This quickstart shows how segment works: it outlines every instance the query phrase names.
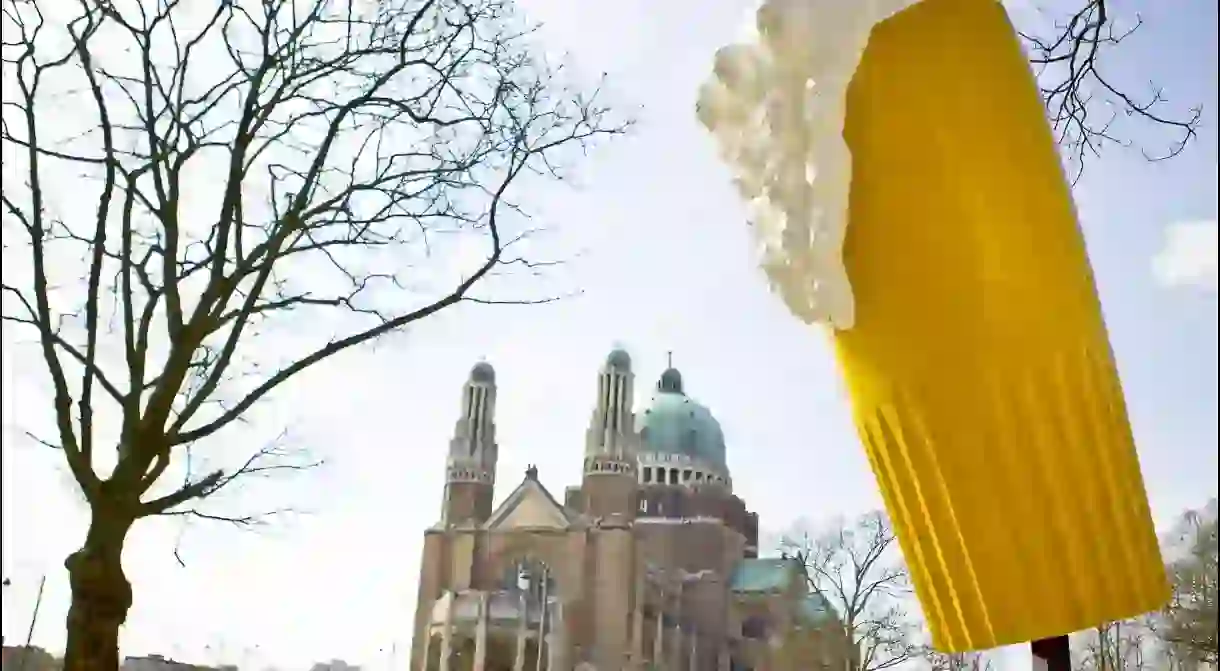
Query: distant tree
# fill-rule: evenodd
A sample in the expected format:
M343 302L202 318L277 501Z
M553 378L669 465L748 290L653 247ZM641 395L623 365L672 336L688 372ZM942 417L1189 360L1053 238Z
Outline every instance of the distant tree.
M349 664L342 660L332 660L329 662L322 662L316 663L311 667L310 671L361 671L359 666Z
M1217 500L1212 498L1203 508L1185 512L1170 535L1168 546L1170 551L1176 554L1168 564L1172 591L1170 603L1160 616L1153 621L1156 633L1182 668L1217 665L1218 587Z
M1108 623L1075 636L1074 646L1077 668L1081 671L1146 671L1163 668L1167 660L1157 647L1150 616Z
M883 512L873 512L824 534L812 536L808 532L785 538L781 543L784 551L804 562L810 589L824 596L836 609L859 656L852 671L878 671L901 665L917 657L923 649L916 642L917 625L909 616L905 606L911 593L910 579L888 519Z
M1114 144L1124 146L1137 145L1145 158L1152 161L1164 160L1179 155L1195 137L1202 118L1202 107L1170 105L1162 89L1153 85L1147 92L1135 92L1125 88L1125 83L1105 70L1106 53L1137 32L1143 25L1138 13L1132 22L1120 25L1108 0L1080 0L1075 9L1056 17L1051 28L1043 31L1023 30L1020 34L1039 79L1040 90L1053 128L1074 178L1078 178L1088 158L1097 157L1104 146ZM1131 128L1119 129L1114 126L1124 120L1134 121L1151 129L1165 139L1164 149L1150 149L1146 143L1135 143L1123 137L1131 133Z
M1075 645L1078 668L1084 671L1143 671L1149 669L1166 669L1170 671L1193 671L1216 664L1217 590L1216 500L1212 500L1201 509L1187 511L1167 535L1164 545L1170 560L1167 567L1172 587L1170 603L1160 612L1118 622L1113 622L1077 635Z
M134 522L153 515L191 515L249 525L257 519L206 513L194 505L244 477L303 467L277 446L260 450L231 468L201 468L190 456L216 441L258 403L317 363L460 304L503 302L475 292L494 274L535 265L512 246L526 234L511 194L522 176L562 177L558 165L596 139L625 130L593 96L568 91L536 54L528 28L515 20L509 0L230 0L208 3L171 0L3 0L4 321L34 335L52 393L56 435L39 440L61 451L91 513L84 544L66 560L72 593L64 664L67 671L115 671L118 635L133 600L120 556ZM452 238L476 241L477 259L460 269ZM277 329L296 343L255 346L259 336ZM117 437L99 436L97 417L119 417ZM436 255L449 265L420 268Z
M993 671L994 666L991 660L983 652L959 653L944 653L933 650L930 647L924 650L923 655L930 671Z
M3 669L7 670L11 669L19 671L58 671L61 667L61 662L50 653L41 647L29 645L3 647Z

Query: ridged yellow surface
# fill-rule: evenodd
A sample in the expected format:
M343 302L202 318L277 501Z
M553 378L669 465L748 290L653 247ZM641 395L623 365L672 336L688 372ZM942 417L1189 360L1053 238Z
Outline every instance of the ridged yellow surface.
M835 335L837 354L853 399L855 418L894 524L937 648L956 653L1067 633L1156 609L1166 601L1168 590L1119 381L1070 193L1028 64L1003 8L993 0L926 0L877 26L850 90L846 131L854 162L845 262L857 302L857 326Z

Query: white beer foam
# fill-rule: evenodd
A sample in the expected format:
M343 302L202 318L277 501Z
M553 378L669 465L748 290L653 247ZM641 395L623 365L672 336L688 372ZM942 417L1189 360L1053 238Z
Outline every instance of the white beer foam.
M754 27L740 43L727 46L716 52L713 75L700 89L697 110L700 121L715 136L722 155L734 171L736 186L747 202L763 268L771 284L794 314L807 323L825 323L837 329L849 329L854 323L854 301L841 254L847 226L852 157L843 137L847 91L875 25L920 0L764 0L757 10Z

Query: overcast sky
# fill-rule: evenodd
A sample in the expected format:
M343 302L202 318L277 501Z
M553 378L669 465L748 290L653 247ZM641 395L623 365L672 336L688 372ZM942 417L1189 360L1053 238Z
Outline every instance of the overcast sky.
M260 483L224 505L266 507L292 504L306 512L254 533L162 520L140 522L124 557L136 598L122 637L125 654L158 652L190 661L298 668L333 657L383 670L408 655L422 530L438 518L445 455L466 371L481 357L496 365L499 384L500 495L508 493L531 462L553 493L577 481L598 366L615 343L628 346L636 362L640 398L646 398L671 349L690 394L709 406L724 426L736 489L770 529L783 529L798 519L854 515L880 505L879 495L852 427L823 333L793 321L755 267L740 205L712 143L694 119L693 100L716 48L733 39L746 15L747 0L616 0L523 0L532 15L548 24L542 36L552 50L569 52L585 73L609 73L611 99L642 121L634 135L602 150L581 169L578 189L557 186L522 195L571 261L555 282L584 294L549 306L464 308L429 321L381 346L346 354L313 370L259 411L258 425L228 439L254 442L289 426L293 439L327 460L326 467L286 482ZM1202 0L1141 3L1145 27L1106 63L1114 77L1138 87L1154 78L1174 103L1204 103L1207 124L1190 150L1171 162L1151 164L1117 147L1090 165L1076 192L1124 382L1154 515L1163 522L1217 494L1217 265L1216 5ZM47 589L33 642L61 651L69 595L63 559L82 539L86 516L59 455L23 438L21 431L49 411L35 352L14 347L4 331L3 571L14 583L4 591L3 625L6 641L24 639L40 576L47 576ZM1021 652L1002 656L1003 667L1019 667ZM1131 0L1113 8L1130 19ZM171 554L177 540L185 568Z

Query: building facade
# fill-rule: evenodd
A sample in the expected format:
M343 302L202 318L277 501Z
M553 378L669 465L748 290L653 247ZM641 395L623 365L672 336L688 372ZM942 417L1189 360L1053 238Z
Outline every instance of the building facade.
M411 669L430 671L546 671L649 669L701 671L844 669L852 654L837 614L820 595L809 592L801 563L790 558L758 558L758 518L734 492L722 430L710 412L686 394L680 372L671 367L662 374L649 404L637 414L633 400L634 377L628 353L615 349L597 374L595 403L586 437L579 485L566 488L561 502L543 484L532 466L498 507L493 508L498 450L494 418L497 390L494 371L487 363L476 364L463 388L461 411L450 446L440 521L425 532L414 629Z

